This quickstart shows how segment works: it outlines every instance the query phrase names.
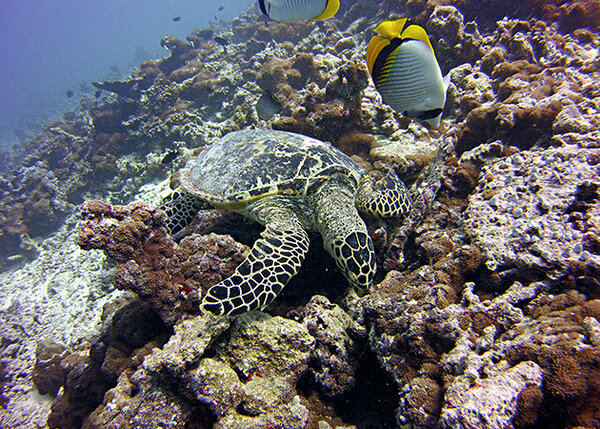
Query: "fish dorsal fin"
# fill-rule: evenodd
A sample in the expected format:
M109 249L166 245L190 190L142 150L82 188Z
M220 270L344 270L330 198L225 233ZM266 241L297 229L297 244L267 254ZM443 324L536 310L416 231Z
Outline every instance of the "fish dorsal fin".
M385 20L381 22L375 27L373 31L379 34L385 38L391 40L395 38L400 38L405 25L409 18L401 18L396 20Z
M402 32L401 37L403 39L409 39L418 40L423 42L427 44L433 53L433 48L430 41L426 31L423 27L415 24L411 24L406 27Z
M327 3L325 8L321 14L311 19L319 20L326 19L333 17L336 14L339 9L340 5L340 0L327 0Z

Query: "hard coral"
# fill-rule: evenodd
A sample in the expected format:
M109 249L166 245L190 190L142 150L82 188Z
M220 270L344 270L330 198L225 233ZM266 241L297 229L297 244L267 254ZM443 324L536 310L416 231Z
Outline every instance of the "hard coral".
M90 419L95 422L120 421L128 428L127 421L142 421L137 427L155 427L156 421L146 423L143 418L147 413L144 407L140 408L137 404L154 403L157 395L178 418L182 425L207 420L216 427L245 428L256 425L266 427L270 425L291 428L305 428L309 412L295 390L295 383L306 368L314 342L304 325L290 320L254 312L236 319L227 336L219 337L229 326L229 321L199 316L184 322L175 327L175 334L162 350L155 350L133 376L122 378L117 386L105 396L106 401ZM183 402L169 385L160 382L165 379L178 380L178 391L183 392L187 400ZM212 345L213 352L205 355L205 350ZM166 418L159 413L158 420ZM198 411L192 416L191 409Z
M363 130L366 126L362 117L361 103L363 90L368 86L366 66L354 62L350 62L339 67L334 78L329 81L324 92L316 85L308 86L298 107L293 108L291 116L283 115L272 122L272 128L281 130L299 132L326 141L335 141L343 134L353 130Z
M302 311L302 321L316 341L314 354L309 365L309 371L316 382L327 396L339 396L353 387L355 383L355 371L357 366L356 351L358 343L357 338L351 338L359 329L358 325L338 306L329 302L327 298L317 295L312 298Z
M45 353L38 354L38 360L36 364L38 368L37 377L38 382L46 380L50 377L57 377L62 388L52 403L51 412L48 418L48 426L52 428L69 429L94 427L89 425L88 416L101 402L107 390L115 386L120 374L140 364L144 357L151 349L164 343L165 328L160 319L148 306L137 301L130 301L111 314L110 329L103 337L93 343L89 350L72 353L59 351L63 355L55 354L49 360ZM47 383L37 385L40 390L48 387ZM56 361L56 366L48 366L44 363Z
M270 57L258 73L256 79L257 84L264 90L277 94L286 84L297 90L301 89L308 81L321 82L322 78L318 70L318 64L311 55L305 53L301 53L290 59L280 59L276 57Z
M245 257L246 247L235 242L230 237L213 234L206 236L192 235L183 239L179 244L174 243L165 230L166 215L162 212L142 204L133 204L129 206L113 206L97 201L89 201L82 206L83 221L78 242L83 249L102 249L113 259L119 263L115 276L115 286L120 289L133 291L150 304L167 324L173 324L186 314L197 314L199 301L203 292L232 273Z
M464 75L465 69L461 71L462 79L456 80L457 92L453 89L449 91L450 105L454 104L454 99L459 98L462 109L458 116L465 118L456 131L458 138L457 151L461 153L483 142L501 139L512 145L527 149L534 145L547 145L553 133L574 131L584 133L600 128L597 116L598 111L593 102L597 82L590 75L588 69L595 61L586 54L586 49L558 34L555 27L549 27L538 21L525 22L516 20L506 20L499 23L499 28L493 36L499 46L488 52L480 64L472 69L472 75L485 73L493 92L489 91L485 98L466 103L461 99L470 97L471 89L466 89L475 78ZM581 92L582 85L589 88L592 92ZM564 107L569 109L561 114ZM568 74L565 66L570 66Z
M523 1L517 0L462 0L458 1L448 0L407 0L406 5L407 12L419 23L425 22L437 5L452 5L458 8L467 20L477 20L479 24L485 27L491 27L499 20L505 17L528 19L537 18L558 22L561 26L561 31L570 32L577 28L583 28L587 27L594 30L600 29L600 6L594 0L527 0Z
M443 6L441 5L434 8L428 21L426 27L428 32L432 37L435 43L436 57L444 74L453 68L465 62L473 63L482 56L483 48L483 39L475 22L464 23L463 16L458 9L452 6Z
M544 408L538 419L539 424L563 426L593 426L598 417L598 403L596 399L600 390L598 382L600 358L598 336L600 332L600 304L597 300L586 302L582 295L572 292L556 296L542 295L532 301L528 307L529 311L543 313L538 319L517 327L504 335L507 339L516 336L506 352L507 358L512 362L527 360L535 361L543 368L544 374ZM559 415L552 410L566 410Z
M588 213L595 213L598 200L576 203L579 185L586 180L590 181L600 173L594 160L598 149L584 149L566 146L560 149L551 149L541 153L531 152L519 153L494 163L484 169L478 188L469 198L469 206L465 214L465 228L475 244L483 250L488 267L493 270L517 266L526 267L529 272L545 273L553 278L559 278L571 274L581 279L581 288L588 283L586 279L599 276L600 258L593 244L586 241L588 226L593 230ZM568 214L571 203L575 213L580 213L572 217ZM571 222L569 218L578 219L578 223Z
M233 31L237 39L244 41L251 39L259 41L268 42L272 40L279 43L289 41L293 43L297 42L308 35L315 25L313 22L306 21L304 22L283 23L275 22L271 22L267 24L263 22L254 23L249 25L234 26Z

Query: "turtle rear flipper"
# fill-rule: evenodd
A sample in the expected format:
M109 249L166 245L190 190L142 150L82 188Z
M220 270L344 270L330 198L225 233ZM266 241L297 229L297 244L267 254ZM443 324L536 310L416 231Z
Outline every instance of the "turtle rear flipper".
M235 316L252 310L265 308L280 292L287 283L298 271L303 261L309 246L308 234L303 229L295 213L290 210L282 208L276 208L269 213L265 223L266 227L261 236L254 244L249 254L231 276L210 288L204 297L200 306L201 311L219 315Z

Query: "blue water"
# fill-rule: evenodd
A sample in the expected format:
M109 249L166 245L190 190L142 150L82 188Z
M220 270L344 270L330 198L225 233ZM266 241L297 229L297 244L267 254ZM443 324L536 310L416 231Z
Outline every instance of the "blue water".
M60 117L64 111L76 106L83 90L96 91L87 83L126 75L142 61L169 55L159 45L161 38L169 34L183 39L196 28L205 28L216 22L214 17L225 20L230 20L252 5L252 0L19 0L0 0L0 124L0 150L5 150L25 138L34 136L47 121ZM71 99L65 95L70 89L75 93ZM172 22L177 15L183 18L178 22Z

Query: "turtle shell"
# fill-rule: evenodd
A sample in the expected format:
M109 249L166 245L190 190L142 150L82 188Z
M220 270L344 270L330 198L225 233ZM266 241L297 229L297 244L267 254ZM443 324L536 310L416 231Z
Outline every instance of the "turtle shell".
M274 130L244 130L227 134L213 145L198 158L190 160L180 174L180 182L185 190L213 204L232 209L240 209L262 197L280 194L303 196L312 194L329 178L335 174L345 175L357 186L367 173L363 168L342 152L327 143L299 134Z

